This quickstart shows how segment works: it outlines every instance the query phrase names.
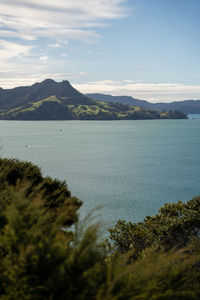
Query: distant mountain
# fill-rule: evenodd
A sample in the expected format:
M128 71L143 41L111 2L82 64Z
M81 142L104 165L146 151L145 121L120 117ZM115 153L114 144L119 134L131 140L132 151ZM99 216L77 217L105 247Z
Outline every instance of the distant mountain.
M0 89L0 110L5 109L13 108L39 101L45 98L47 98L53 95L59 99L64 98L70 100L74 103L78 101L78 103L84 102L84 105L88 100L88 103L92 102L85 96L73 88L67 80L60 82L59 83L51 79L47 79L40 83L36 83L31 86L26 86L18 87L11 89Z
M187 118L182 112L169 112L171 113L158 112L154 110L145 109L140 107L114 103L101 102L90 98L82 94L71 86L71 84L67 81L57 82L51 79L47 79L40 83L36 83L31 86L26 86L9 89L4 89L0 88L0 119L13 120L103 120L142 119L150 119Z
M147 101L143 100L136 99L132 97L128 96L113 96L104 94L100 94L96 93L97 94L86 94L86 96L96 100L107 102L111 102L116 103L116 102L133 106L143 107L143 108L156 110L159 111L164 111L162 110L168 111L173 110L177 110L181 111L186 114L200 114L200 100L191 100L179 101L168 103L151 103Z
M139 106L144 105L141 107L147 108L151 108L147 106L149 105L147 104L152 104L144 100L140 100L132 97L130 96L114 96L105 94L95 93L93 94L86 94L87 97L97 100L105 102L109 102L120 103L133 106Z

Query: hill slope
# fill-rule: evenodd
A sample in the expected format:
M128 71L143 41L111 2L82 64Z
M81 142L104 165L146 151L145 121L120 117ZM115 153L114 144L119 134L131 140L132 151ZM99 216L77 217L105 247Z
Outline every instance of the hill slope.
M185 115L179 112L162 113L152 110L146 109L139 107L114 103L101 102L97 100L94 100L82 94L72 87L68 81L64 81L59 83L51 79L47 79L40 83L37 83L31 86L19 87L7 90L0 89L0 119L15 120L108 120L137 119L146 119L177 118L179 119L187 117Z
M143 100L136 99L132 97L128 96L113 96L104 94L100 94L96 93L97 94L87 94L85 95L96 100L107 102L111 102L116 103L116 102L133 106L143 107L143 108L156 110L159 111L165 110L166 111L175 110L179 110L186 114L200 114L200 100L191 100L179 101L168 103L151 103L147 101Z
M18 87L11 89L0 89L0 110L6 110L18 107L24 105L36 102L54 95L59 99L66 97L69 99L73 99L75 103L78 99L78 102L89 102L88 98L73 88L67 80L63 81L59 83L51 79L47 79L40 83L36 83L31 86Z

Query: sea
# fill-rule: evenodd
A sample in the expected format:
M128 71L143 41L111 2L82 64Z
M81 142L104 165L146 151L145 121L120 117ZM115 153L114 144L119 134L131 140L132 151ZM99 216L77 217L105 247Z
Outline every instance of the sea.
M145 216L157 213L159 208L165 204L175 202L179 200L186 201L200 194L200 115L189 115L187 120L163 120L85 121L0 121L0 153L1 157L15 158L26 161L30 161L39 166L43 174L66 181L72 194L82 200L83 204L79 212L80 219L87 219L89 215L93 215L108 227L112 226L120 219L133 222L141 221Z

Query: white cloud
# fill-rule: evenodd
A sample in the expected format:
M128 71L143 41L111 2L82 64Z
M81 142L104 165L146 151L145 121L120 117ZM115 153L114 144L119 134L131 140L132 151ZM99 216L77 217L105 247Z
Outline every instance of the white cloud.
M43 61L48 60L48 56L46 55L42 56L39 57L41 61L42 59Z
M61 45L58 43L54 43L56 44L48 44L49 47L55 48L59 48Z
M124 95L131 96L135 98L147 100L153 102L162 102L160 101L166 102L179 101L189 99L200 99L200 85L186 85L182 84L156 83L133 83L129 80L125 80L120 82L119 81L105 80L104 81L90 82L83 84L74 84L75 87L83 93L103 93L118 96Z
M29 55L30 51L32 48L31 46L27 46L12 42L4 40L0 40L0 59L1 57L0 68L2 63L9 60L13 58L19 57L23 57Z
M131 96L135 98L147 100L151 102L166 102L179 101L189 99L200 99L200 85L191 85L163 83L141 83L133 82L130 80L119 81L107 80L92 82L79 84L73 83L72 84L76 89L83 93L103 93L118 96L124 95ZM39 64L34 65L34 74L31 65L26 65L19 70L17 65L12 65L8 71L6 68L0 70L0 86L4 88L12 88L16 86L26 85L30 85L36 82L39 82L47 78L51 78L58 81L69 79L72 83L75 79L88 75L84 72L70 73L44 73L41 64L37 63ZM12 72L13 76L8 75Z
M17 32L12 30L8 31L10 30L0 30L0 37L7 38L17 38L25 40L35 40L35 39L32 35L21 33L23 32Z
M69 0L58 0L54 1L50 0L42 0L44 1L36 0L1 0L0 5L0 26L3 29L0 35L10 37L18 37L22 39L36 39L39 37L45 37L58 38L63 37L68 39L71 38L86 40L96 39L98 36L94 30L88 29L103 25L105 21L121 17L126 13L122 6L125 0Z
M11 83L16 74L18 79L18 74L22 73L21 81L26 82L26 78L31 74L46 74L51 72L56 68L63 72L63 61L62 57L66 56L66 46L71 39L89 42L93 42L99 40L99 35L96 31L96 27L103 26L109 20L122 17L126 13L122 6L127 0L55 0L0 0L0 74L6 78L11 78ZM2 76L1 83L4 87L6 83ZM53 55L51 48L57 49ZM44 63L48 60L48 66ZM15 85L20 84L17 80ZM51 50L51 55L47 52Z
M31 66L29 65L23 66L23 68L19 70L18 69L18 73L14 71L19 67L16 65L6 73L6 70L0 70L0 87L2 87L8 89L18 86L31 85L37 82L41 82L47 78L51 78L57 81L60 81L68 79L78 78L87 75L85 72L69 73L46 73L42 72L42 69L40 65L36 65L34 69L34 71L38 73L33 73L31 70ZM13 76L8 75L13 71Z

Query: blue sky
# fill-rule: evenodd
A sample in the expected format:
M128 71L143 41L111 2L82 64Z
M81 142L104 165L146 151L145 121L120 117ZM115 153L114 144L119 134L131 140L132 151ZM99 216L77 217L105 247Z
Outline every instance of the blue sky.
M28 85L42 80L46 78L52 78L59 81L68 79L77 89L84 93L100 92L115 95L127 95L155 102L163 101L168 102L176 100L193 99L200 99L200 62L199 55L200 17L200 0L76 0L0 0L0 87L7 88L22 85Z

